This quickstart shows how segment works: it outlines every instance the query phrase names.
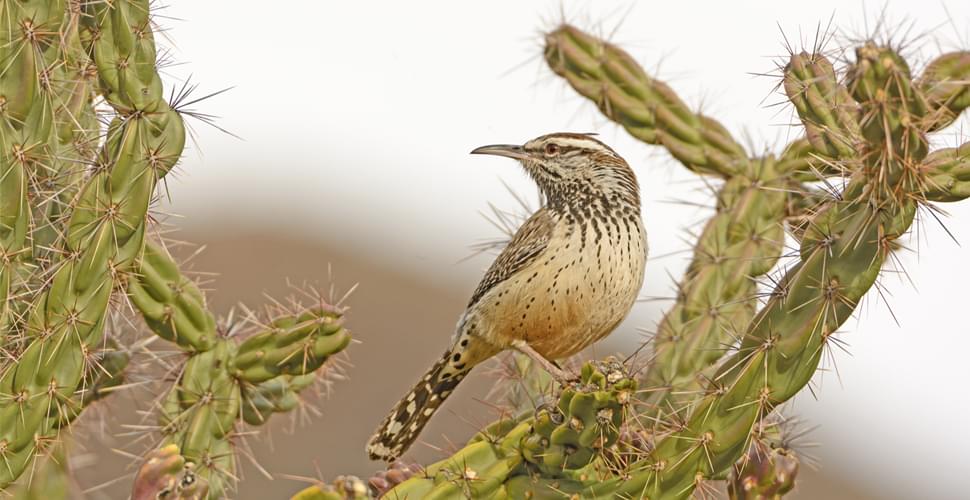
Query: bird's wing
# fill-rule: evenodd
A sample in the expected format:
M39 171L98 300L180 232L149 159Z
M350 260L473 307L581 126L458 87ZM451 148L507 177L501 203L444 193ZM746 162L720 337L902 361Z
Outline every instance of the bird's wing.
M525 267L539 256L547 246L552 236L555 223L552 217L545 208L541 208L522 224L510 241L490 267L475 291L469 303L469 308L480 300L491 289Z

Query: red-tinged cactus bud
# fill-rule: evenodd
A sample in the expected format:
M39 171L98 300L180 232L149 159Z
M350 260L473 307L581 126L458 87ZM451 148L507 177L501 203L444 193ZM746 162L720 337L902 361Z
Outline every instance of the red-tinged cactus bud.
M131 495L131 500L156 500L160 499L185 500L197 500L207 498L208 492L208 487L204 479L199 478L194 471L194 464L187 462L180 454L178 445L171 444L158 449L147 456L136 474Z
M730 500L777 500L794 489L799 466L799 462L796 456L788 450L780 449L761 449L756 445L752 445L746 457L741 461L728 484L728 492Z

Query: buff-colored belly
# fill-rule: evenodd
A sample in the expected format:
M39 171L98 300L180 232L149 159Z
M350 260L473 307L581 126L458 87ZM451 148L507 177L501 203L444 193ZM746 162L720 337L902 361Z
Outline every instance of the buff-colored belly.
M610 333L627 315L635 300L642 284L646 248L642 234L617 234L612 238L582 245L577 234L568 240L553 241L541 257L490 292L483 302L480 319L486 338L496 346L507 347L513 340L522 339L543 356L552 359L569 357Z

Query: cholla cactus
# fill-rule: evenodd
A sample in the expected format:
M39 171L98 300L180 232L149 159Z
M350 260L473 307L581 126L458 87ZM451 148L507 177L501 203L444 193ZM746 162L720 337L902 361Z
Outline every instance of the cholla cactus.
M0 13L0 130L0 345L4 354L0 375L0 491L17 481L17 494L31 495L39 490L24 473L37 457L50 453L63 457L64 430L90 405L121 386L129 359L126 348L105 335L105 327L118 302L130 300L152 332L186 350L188 360L159 408L161 453L147 459L132 494L137 498L176 491L154 480L169 480L174 472L157 465L175 460L192 471L174 483L181 498L223 497L233 482L235 466L233 440L239 425L265 423L272 413L289 411L299 403L299 392L313 384L328 359L350 343L341 308L320 300L306 307L275 311L269 322L240 342L219 332L199 289L185 277L160 245L145 242L150 229L148 214L158 181L174 167L182 152L186 135L181 114L163 96L148 0L81 3L77 0L30 0L4 3ZM46 459L43 471L59 472ZM204 489L187 484L187 478L197 479ZM111 109L99 118L98 106Z
M118 2L116 6L92 5L82 17L80 5L53 1L35 1L4 5L2 21L7 59L21 64L5 65L3 79L11 85L3 124L20 130L3 136L12 142L3 151L15 151L8 164L18 164L12 178L36 178L38 184L5 191L4 207L9 203L6 191L24 197L10 206L24 205L32 197L41 197L36 208L17 217L39 217L41 233L21 236L21 227L32 227L26 220L12 222L12 245L4 251L17 254L18 259L4 259L25 271L24 286L38 279L43 286L16 295L19 303L11 307L10 293L5 293L6 308L22 311L16 321L4 323L4 338L14 331L20 335L6 340L18 354L0 376L0 423L0 454L7 465L0 472L0 488L14 480L57 433L62 414L73 412L69 408L84 379L85 367L103 344L103 330L110 299L122 274L131 264L144 242L146 212L158 178L176 163L185 140L181 117L164 102L155 67L155 53L148 22L147 3ZM85 175L72 175L58 170L57 120L64 126L94 97L81 85L66 84L71 76L62 72L55 81L55 67L69 68L70 61L86 61L98 68L100 91L107 95L116 115L108 127L103 145ZM77 179L76 192L64 217L57 216L60 236L54 244L59 250L49 260L30 260L30 249L47 238L45 214L56 213L40 207L41 203L57 204L58 192L45 199L46 179ZM84 130L70 143L84 144L91 131ZM77 111L63 98L77 92ZM81 158L89 150L78 146L75 154ZM54 92L55 88L68 85L72 92ZM71 52L82 44L87 55ZM9 290L13 283L5 277L3 287Z
M186 461L195 464L195 473L207 482L210 494L215 497L224 497L237 475L232 436L240 419L252 425L263 425L272 413L291 410L299 403L298 394L316 380L316 371L333 355L343 350L350 341L349 332L344 328L341 309L323 302L291 312L280 309L267 324L240 343L217 333L215 320L205 306L203 296L195 284L183 275L162 248L147 244L138 271L128 288L133 302L156 334L185 350L189 357L179 377L161 404L160 422L165 445L177 445Z

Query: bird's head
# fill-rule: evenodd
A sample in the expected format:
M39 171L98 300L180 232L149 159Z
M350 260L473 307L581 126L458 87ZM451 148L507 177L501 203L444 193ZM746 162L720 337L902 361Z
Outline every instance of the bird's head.
M639 190L635 175L624 159L608 146L588 134L564 133L554 133L535 138L522 145L501 144L484 146L475 149L470 153L504 156L518 160L538 185L550 204L562 204L569 205L586 203L589 197L626 202L639 207Z

